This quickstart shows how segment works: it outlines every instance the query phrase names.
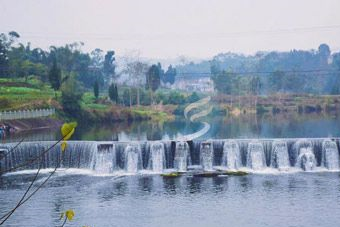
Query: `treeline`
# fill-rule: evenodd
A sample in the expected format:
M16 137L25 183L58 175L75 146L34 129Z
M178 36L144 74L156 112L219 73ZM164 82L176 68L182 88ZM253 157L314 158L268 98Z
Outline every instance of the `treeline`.
M138 103L138 97L136 89L125 88L121 88L121 91L117 101L121 104L125 106L129 106L142 105L146 106L152 104L152 102L160 104L160 103L165 105L169 104L176 105L181 105L190 103L198 101L200 97L195 91L190 95L185 95L182 93L175 90L167 91L169 92L157 91L156 93L152 94L150 90L142 90L139 92L140 98L140 103Z
M322 43L317 50L311 50L307 51L299 50L294 50L287 52L258 52L257 54L248 56L240 54L229 53L225 54L219 54L209 61L203 61L197 64L191 63L177 67L178 73L181 75L207 76L211 75L217 91L227 94L250 93L270 94L279 92L284 93L298 93L325 94L340 94L340 52L332 54L328 45ZM219 82L224 80L224 84Z
M0 77L5 78L17 78L24 77L26 78L31 75L37 76L41 81L48 82L49 80L48 76L50 69L56 61L61 70L62 77L66 77L72 74L77 80L81 82L84 87L91 88L97 79L100 85L103 85L110 81L111 77L115 75L115 55L114 51L107 51L105 54L101 49L96 49L90 53L84 53L80 50L84 43L74 43L59 47L51 46L48 51L40 48L32 48L29 42L25 45L19 42L20 35L16 32L11 32L7 35L1 32L0 37Z
M129 80L141 79L130 86L147 86L145 79L146 74L151 66L145 63L138 61L131 61L124 65L120 72L116 72L117 63L115 57L115 53L112 49L106 52L98 48L88 53L84 53L81 49L84 44L82 42L78 42L59 47L54 46L50 46L49 50L44 50L40 48L32 48L30 43L24 44L19 42L20 36L17 32L13 31L6 34L0 32L0 78L27 78L32 75L37 76L41 81L48 82L50 70L56 62L61 71L62 78L72 76L86 88L92 88L97 82L99 87L107 89L111 83L117 81L122 74L128 75ZM155 67L159 70L158 74L160 82L164 84L174 84L176 73L176 69L170 66L165 72L159 62Z
M114 51L112 50L105 52L100 49L96 49L88 53L82 51L83 42L68 44L60 47L52 46L47 51L40 48L32 48L30 43L24 44L19 42L20 36L17 32L13 31L6 34L0 32L0 78L25 78L26 82L31 75L45 83L49 83L51 87L55 90L55 97L62 105L64 112L73 117L77 117L81 112L81 103L84 92L92 90L97 102L100 99L110 99L112 103L130 106L135 105L150 105L156 103L163 102L164 104L177 102L173 100L174 95L170 95L169 98L160 98L159 94L155 95L155 92L162 86L167 87L175 82L176 73L176 69L170 65L167 70L162 69L161 63L150 65L137 59L133 59L117 64ZM61 97L57 97L59 90L61 93ZM120 65L119 70L117 73L117 65ZM178 101L182 102L182 95Z

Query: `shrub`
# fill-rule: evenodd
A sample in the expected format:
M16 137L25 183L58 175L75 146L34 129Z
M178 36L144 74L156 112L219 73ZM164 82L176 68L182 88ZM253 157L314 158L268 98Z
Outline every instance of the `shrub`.
M197 102L200 98L196 92L194 92L189 96L187 98L187 102L190 103Z
M3 97L0 97L0 107L1 109L6 108L10 106L10 102L7 98Z

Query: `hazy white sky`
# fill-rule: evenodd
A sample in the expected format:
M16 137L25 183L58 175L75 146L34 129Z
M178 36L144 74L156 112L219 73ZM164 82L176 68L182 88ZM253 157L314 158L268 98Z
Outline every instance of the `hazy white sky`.
M143 57L158 58L174 58L181 55L200 58L210 57L218 53L231 51L249 54L261 50L316 49L320 43L328 43L332 50L338 51L340 47L340 0L0 0L0 33L14 30L21 34L23 41L31 41L32 45L46 48L52 45L61 45L75 41L85 41L85 51L91 50L98 47L104 50L114 49L119 56L130 50L140 50Z

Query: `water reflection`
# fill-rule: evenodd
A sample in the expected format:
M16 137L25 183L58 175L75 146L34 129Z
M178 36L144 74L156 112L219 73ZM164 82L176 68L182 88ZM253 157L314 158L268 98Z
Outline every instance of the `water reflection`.
M297 114L289 115L282 115L269 116L260 116L250 115L238 117L230 117L226 118L216 117L210 121L212 127L208 134L203 138L278 138L315 137L340 136L340 132L338 129L340 126L340 120L339 116L333 115L323 115L317 114L301 115Z
M239 117L227 117L217 116L206 119L211 125L211 130L200 139L206 139L213 138L217 139L234 138L272 138L317 137L340 136L340 117L335 115L323 115L319 114L299 115L300 114L287 115L279 114L281 115L267 116L243 115ZM184 135L193 133L201 129L202 125L198 122L192 123L185 121L181 117L172 121L166 122L153 122L149 121L135 122L122 122L113 124L97 125L90 125L80 122L76 132L73 137L74 140L105 140L109 141L148 140L157 140L164 139L169 140L174 140ZM27 141L52 140L60 138L58 129L52 130L38 130L27 132L16 133L1 142L6 142L19 141L22 137Z

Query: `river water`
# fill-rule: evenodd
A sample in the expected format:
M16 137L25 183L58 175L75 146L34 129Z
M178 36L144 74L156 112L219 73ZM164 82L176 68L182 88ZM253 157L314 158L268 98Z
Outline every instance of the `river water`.
M260 227L265 226L288 227L332 227L340 225L340 208L339 141L312 139L308 138L333 137L340 137L340 118L336 116L325 116L315 115L287 117L281 115L273 117L213 118L207 119L211 126L210 131L199 139L256 138L306 138L302 140L296 139L286 143L284 139L274 140L267 146L268 142L261 140L237 140L237 144L216 141L213 147L218 149L218 160L210 156L209 144L193 142L190 146L190 152L182 146L183 155L191 154L191 160L187 164L184 156L184 170L189 164L197 165L210 161L211 166L217 161L219 165L234 166L241 165L251 169L264 168L266 171L256 171L246 176L223 176L208 178L186 175L176 178L164 178L157 174L158 169L167 168L174 168L176 159L177 144L164 141L164 146L158 142L154 145L140 141L141 148L129 146L130 142L120 145L116 144L117 154L109 141L152 140L174 140L184 135L194 133L203 127L200 122L192 123L181 120L163 123L154 123L146 122L129 124L123 123L112 125L87 127L79 126L73 139L105 142L70 142L63 166L31 200L20 208L7 222L5 226L30 226L34 227L61 226L60 213L71 208L76 212L74 220L65 226L122 227L164 227L177 226L200 227L210 226L214 227L225 226ZM35 165L28 169L0 176L0 215L11 209L25 192L35 173ZM22 144L16 155L8 157L2 168L14 165L21 160L29 159L49 142ZM4 142L16 141L23 137L32 141L59 139L58 131L34 131L8 138ZM60 148L55 148L44 161L44 168L51 168L56 161ZM41 183L48 175L49 169L43 169L36 184ZM139 166L142 158L144 164ZM241 154L236 154L240 148Z
M321 137L331 137L340 136L340 116L332 115L299 115L287 116L283 115L260 117L249 116L236 118L218 117L218 116L206 119L211 127L207 134L198 139L251 138L282 138ZM204 127L200 122L192 122L186 121L181 118L170 122L158 123L148 121L131 123L119 123L108 125L94 125L88 126L87 122L80 122L75 134L72 138L75 140L120 141L139 140L143 141L148 140L175 140L184 136L198 131ZM32 141L55 140L60 138L59 130L36 130L17 134L5 140L4 142L17 141L24 137L26 141Z
M8 222L6 226L30 226L35 227L58 226L60 213L68 209L74 209L76 218L66 226L79 226L86 225L98 227L116 226L133 227L170 227L174 226L213 227L228 226L259 227L268 226L285 227L289 226L294 227L330 227L339 226L340 202L340 180L339 173L304 173L269 175L251 175L240 177L226 177L204 178L184 176L178 178L164 179L160 176L150 175L124 176L119 178L95 176L73 170L60 170L56 176L28 203L19 209ZM0 178L0 213L11 208L23 192L32 178L31 174L19 174Z

